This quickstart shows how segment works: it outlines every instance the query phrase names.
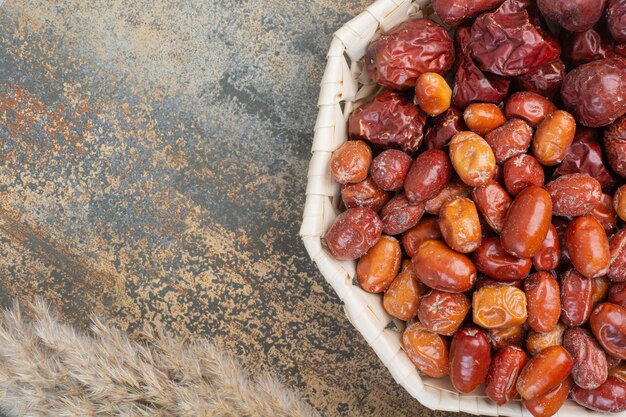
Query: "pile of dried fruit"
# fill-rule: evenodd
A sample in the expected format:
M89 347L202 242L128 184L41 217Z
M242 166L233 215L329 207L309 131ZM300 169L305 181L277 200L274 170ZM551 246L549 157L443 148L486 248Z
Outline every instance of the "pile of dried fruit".
M605 412L626 411L626 317L626 132L626 36L626 0L432 0L438 18L455 29L453 38L445 27L428 19L411 19L369 43L363 64L371 79L386 88L351 114L348 125L350 139L332 154L331 172L342 187L342 199L346 209L324 235L326 244L336 259L357 260L357 280L364 291L383 294L383 305L390 315L407 322L402 344L418 370L431 377L449 376L458 392L469 393L485 383L487 395L499 405L519 396L534 416L553 416L568 397L590 409ZM449 74L454 81L451 89L444 77ZM549 30L544 17L556 24Z

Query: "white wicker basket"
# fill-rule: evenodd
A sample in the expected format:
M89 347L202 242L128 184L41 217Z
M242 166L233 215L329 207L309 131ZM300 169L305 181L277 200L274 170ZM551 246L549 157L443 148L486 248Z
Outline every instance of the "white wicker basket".
M344 310L349 320L360 332L392 374L395 380L422 404L431 409L495 416L533 417L521 404L519 400L499 407L480 391L462 396L454 390L448 379L434 379L420 374L404 352L401 343L402 323L390 317L382 307L382 296L368 293L360 289L353 279L355 275L355 261L336 261L322 243L322 237L337 215L340 198L340 189L331 176L329 166L331 153L347 139L347 119L354 108L378 90L363 70L362 60L367 45L378 31L386 31L410 17L422 15L422 8L428 5L429 1L393 0L378 0L335 33L327 56L328 61L321 83L321 90L318 103L319 113L316 122L306 192L306 201L300 233L308 253L326 279L333 287L344 304ZM569 400L557 415L562 417L603 415L586 410ZM626 417L625 411L612 416Z

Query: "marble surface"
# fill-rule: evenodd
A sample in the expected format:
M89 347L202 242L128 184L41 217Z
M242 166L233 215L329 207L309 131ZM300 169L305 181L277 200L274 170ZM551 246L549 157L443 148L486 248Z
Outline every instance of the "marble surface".
M443 416L448 414L427 411L397 385L344 315L335 295L309 260L298 236L318 89L332 32L370 3L366 0L316 0L300 2L281 0L138 1L70 0L54 1L0 0L0 297L3 305L41 295L56 306L67 320L84 327L90 314L96 314L129 331L157 323L188 338L209 337L217 344L239 355L252 372L271 371L300 392L326 415L401 416Z

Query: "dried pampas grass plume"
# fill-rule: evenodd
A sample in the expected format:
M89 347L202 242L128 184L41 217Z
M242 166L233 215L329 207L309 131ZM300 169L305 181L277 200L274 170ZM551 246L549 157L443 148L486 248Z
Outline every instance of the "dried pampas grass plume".
M126 334L94 318L90 334L81 333L61 322L42 300L38 300L25 308L29 314L24 314L17 305L0 315L0 409L9 416L191 416L303 416L320 416L310 406L275 380L266 376L251 381L236 359L222 352L207 341L188 343L159 332L144 332L137 341L129 339Z

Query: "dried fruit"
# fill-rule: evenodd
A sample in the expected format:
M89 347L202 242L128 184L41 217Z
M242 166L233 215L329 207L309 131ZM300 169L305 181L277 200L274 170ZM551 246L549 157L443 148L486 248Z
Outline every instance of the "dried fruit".
M434 197L441 192L450 179L452 172L452 167L447 154L439 149L432 149L426 151L417 157L413 162L405 179L404 189L408 199L414 203L424 202Z
M435 290L431 290L430 292L423 296L419 303L418 314L419 321L424 325L426 329L435 333L447 336L452 336L459 328L466 316L470 308L470 301L464 294L456 293L449 293Z
M361 288L370 293L378 293L386 291L398 274L400 268L402 256L400 244L396 239L390 236L383 235L375 245L367 251L367 253L360 258L357 264L356 275L358 281Z
M553 215L560 216L581 216L589 213L599 204L602 196L601 186L599 182L587 174L571 174L564 175L545 185L545 188L551 196L553 207Z
M330 163L331 171L335 180L341 184L357 183L366 179L372 160L372 152L369 146L364 141L347 141L338 148L332 155Z
M507 346L496 353L491 363L486 381L486 392L487 396L499 405L502 405L518 396L516 388L516 383L519 375L527 360L526 353L520 348L513 346Z
M621 359L626 359L626 308L610 303L602 303L595 307L590 318L590 326L597 340L608 354Z
M525 153L529 148L533 134L533 130L525 121L515 118L511 118L506 123L485 135L485 140L490 146L494 153L497 164L502 164L512 157Z
M474 256L474 262L478 270L491 278L500 281L511 282L520 280L528 276L533 262L529 259L520 259L506 252L497 237L490 237L484 239L481 246L476 249Z
M415 100L424 112L431 116L436 116L442 114L449 108L451 103L452 91L444 78L436 73L428 72L420 75L416 82L415 91Z
M590 29L601 17L607 0L537 0L537 5L542 14L547 18L554 21L567 30L574 32L581 32Z
M382 233L383 224L377 214L370 209L359 207L360 208L349 209L339 215L325 234L325 240L332 254L336 259L343 260L353 260L358 258L365 254L379 239Z
M569 146L573 141L576 129L576 122L571 114L562 110L556 110L546 116L536 130L532 145L532 152L536 159L542 164L548 166L556 165L564 159Z
M551 346L558 346L562 345L563 337L565 331L567 327L562 323L558 322L554 329L550 331L541 333L531 330L527 336L526 341L526 348L528 353L533 356L545 349Z
M431 199L425 202L426 211L431 214L439 215L439 214L444 203L451 200L462 197L469 197L471 188L459 180L455 179L448 183L438 195Z
M552 100L558 99L559 95L565 75L565 65L562 60L558 59L533 69L527 73L516 77L517 84L524 90L538 94Z
M609 242L605 231L601 224L592 216L582 216L571 221L567 227L565 238L565 245L567 248L570 259L575 268L585 277L590 278L606 274L609 265L610 255Z
M491 348L488 340L484 332L474 326L460 329L453 337L450 349L450 379L454 387L461 393L467 393L472 391L482 384L486 379L491 361Z
M426 122L426 115L417 107L413 103L411 99L404 94L390 90L384 90L371 101L360 106L350 115L348 122L348 134L351 139L361 139L384 148L395 148L413 152L417 150L423 138L423 128Z
M462 112L455 107L450 107L447 111L432 119L430 125L424 138L424 147L427 149L442 149L448 146L450 139L456 134L467 129L462 116Z
M419 249L412 259L413 267L419 278L426 285L437 290L449 292L465 292L471 289L475 282L476 278L476 269L472 262L464 255L454 251L442 242L435 240L428 240L420 245Z
M508 160L504 165L503 172L505 186L508 192L514 196L518 194L524 189L530 185L543 186L545 178L545 174L543 168L533 156L526 154L522 154Z
M486 141L475 133L466 131L455 135L450 142L450 158L456 172L462 181L468 185L473 186L480 186L489 180L494 176L496 163L494 154Z
M397 191L403 188L405 178L413 160L405 153L396 149L391 149L383 152L373 159L371 166L371 178L378 187L386 191Z
M533 257L533 264L538 271L547 271L556 269L560 263L561 255L561 248L556 229L553 225L551 225L540 249Z
M552 346L543 350L529 360L522 370L517 382L517 389L524 400L532 400L545 394L555 388L564 380L568 377L573 366L573 361L569 353L561 346Z
M574 387L571 393L571 398L576 402L586 408L601 412L617 413L626 410L626 383L618 378L612 376L607 378L606 382L596 389L590 390L586 390L579 387Z
M356 184L349 184L343 187L341 193L343 203L347 208L364 207L369 208L378 213L382 208L390 199L390 194L381 189L372 181L371 176L366 179Z
M523 403L525 407L529 410L534 417L550 417L556 414L568 398L569 393L572 388L573 384L572 378L568 377L555 388L543 395L531 400L524 400Z
M598 387L606 381L608 374L606 356L604 352L593 336L588 330L580 328L570 328L564 333L563 346L570 354L574 362L572 373L572 377L576 385L584 389L594 389Z
M402 239L402 243L405 250L410 257L414 256L422 243L428 240L443 240L443 236L441 234L438 222L439 218L429 217L423 217L418 224L404 233Z
M518 118L524 120L532 127L536 127L551 113L558 109L551 101L539 94L528 91L515 92L507 101L505 109L506 118Z
M481 228L477 211L473 201L467 198L457 198L448 201L443 204L440 211L439 225L444 239L449 246L457 252L466 253L472 252L480 246L481 240Z
M520 325L526 321L527 313L526 297L523 291L517 288L510 286L501 286L499 287L484 287L474 292L472 306L474 323L486 329L497 328L507 328Z
M606 15L607 25L613 38L619 43L626 43L626 3L622 0L608 0L606 10Z
M505 189L499 183L494 180L489 180L484 184L473 189L472 196L478 209L488 224L495 232L499 233L503 226L506 213L512 201Z
M540 333L549 332L555 329L561 313L561 306L559 285L553 275L547 272L539 272L529 276L524 283L524 290L527 299L528 323L533 330Z
M463 114L464 120L469 129L478 135L484 135L505 124L506 120L504 114L500 108L494 104L486 103L476 103L468 105Z
M418 18L405 21L373 41L368 45L365 55L365 67L369 76L374 82L396 89L405 89L414 87L419 76L426 72L435 72L443 75L452 67L454 60L454 53L453 42L445 28L429 19Z
M561 320L566 324L570 326L578 326L586 322L589 318L593 308L593 289L591 280L584 277L574 269L570 269L564 273L561 279Z
M432 7L443 23L449 26L456 26L468 19L473 18L479 15L483 12L494 8L500 5L504 0L432 0Z
M402 339L404 349L410 359L421 372L431 377L438 378L449 374L449 356L448 343L444 337L426 330L423 325L418 322L413 321L408 323L404 331Z
M611 281L618 282L622 282L626 281L626 229L621 229L611 237L609 241L610 253L610 259L609 268L607 274Z
M393 281L383 296L383 307L389 314L401 320L407 321L415 317L417 314L420 298L420 288L418 284L417 276L414 272L410 260L407 259L402 261L400 272Z
M383 233L390 235L396 235L404 232L417 224L424 213L424 203L413 204L408 200L404 194L398 194L391 199L382 209L380 214L383 225Z

